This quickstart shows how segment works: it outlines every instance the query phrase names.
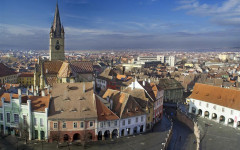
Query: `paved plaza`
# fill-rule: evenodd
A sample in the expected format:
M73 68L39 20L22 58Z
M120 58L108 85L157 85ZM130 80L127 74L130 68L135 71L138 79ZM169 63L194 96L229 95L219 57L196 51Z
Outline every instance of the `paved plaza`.
M198 122L200 126L201 134L201 149L204 150L233 150L240 149L236 147L239 147L240 135L240 130L224 125L223 125L207 119L205 118L198 117Z

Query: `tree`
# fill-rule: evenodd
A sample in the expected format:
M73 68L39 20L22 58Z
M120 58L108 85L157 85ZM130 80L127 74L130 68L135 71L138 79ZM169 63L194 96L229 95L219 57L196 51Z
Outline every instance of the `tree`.
M29 125L26 123L22 124L19 124L20 137L25 140L25 143L26 145L29 138Z
M51 138L52 140L57 142L57 148L59 148L59 143L61 136L61 134L59 130L51 133Z

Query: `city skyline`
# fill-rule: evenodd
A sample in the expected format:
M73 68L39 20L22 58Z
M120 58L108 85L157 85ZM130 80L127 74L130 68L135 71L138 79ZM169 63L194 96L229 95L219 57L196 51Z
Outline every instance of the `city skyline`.
M197 0L179 0L181 1L153 0L111 1L110 0L100 1L92 0L94 1L84 0L77 1L71 0L58 0L59 5L61 20L65 28L66 36L66 45L65 49L81 50L82 49L191 49L224 48L239 47L240 31L238 27L240 23L239 13L240 1L236 0L222 0L220 1L214 0L210 2L206 0L201 1ZM4 0L0 6L0 49L49 49L49 43L48 39L51 25L53 18L56 4L56 0L48 1L20 1L12 0L8 1Z

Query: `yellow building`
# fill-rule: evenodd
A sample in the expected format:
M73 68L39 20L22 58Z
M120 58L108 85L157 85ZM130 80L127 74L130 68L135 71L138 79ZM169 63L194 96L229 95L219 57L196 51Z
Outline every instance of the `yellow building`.
M23 86L29 86L34 85L34 73L30 72L23 72L25 73L21 73L18 77L18 83L22 85Z
M185 63L185 65L183 66L187 67L191 67L191 68L195 65L191 63Z

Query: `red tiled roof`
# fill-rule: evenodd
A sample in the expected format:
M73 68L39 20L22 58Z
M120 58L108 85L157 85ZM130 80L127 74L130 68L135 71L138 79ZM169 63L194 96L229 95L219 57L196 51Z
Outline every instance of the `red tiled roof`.
M49 106L50 97L48 96L29 96L29 98L31 101L31 103L32 111L39 112L45 112L45 108L48 108Z
M18 77L34 77L34 73L32 72L23 72L25 73L21 73Z
M4 98L6 99L3 101L7 102L10 102L10 93L2 93L4 94L0 97L1 99ZM26 95L22 95L22 103L26 103L28 98ZM12 94L12 98L14 99L18 99L19 95L17 94ZM2 107L2 101L0 101L0 107Z
M1 69L0 73L0 77L2 77L12 75L17 74L14 70L6 66L2 63L0 63L0 71Z
M239 90L229 89L213 86L205 84L196 83L193 90L192 94L188 97L191 98L204 101L215 104L230 108L237 110L240 110L240 92Z
M116 120L120 118L115 114L107 107L96 97L95 100L96 98L96 104L98 119L98 121L111 120Z
M74 72L79 73L92 73L93 71L93 63L89 61L74 61L76 62L71 62L71 68L72 68Z

